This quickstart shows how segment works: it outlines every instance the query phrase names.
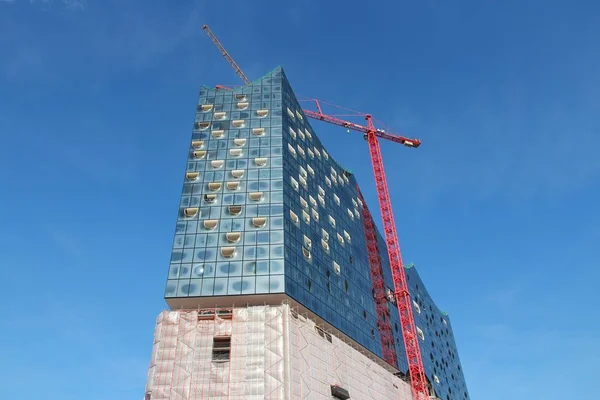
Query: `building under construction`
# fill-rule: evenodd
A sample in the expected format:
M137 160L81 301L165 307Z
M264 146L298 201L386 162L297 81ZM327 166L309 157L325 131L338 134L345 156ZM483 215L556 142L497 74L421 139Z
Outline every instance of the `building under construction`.
M381 136L415 148L420 143L375 130L368 116L366 128L325 115L317 102L317 113L302 109L281 67L259 79L236 88L201 87L190 145L165 294L170 310L160 314L157 321L151 362L146 389L146 400L247 399L414 399L469 400L448 314L439 311L413 267L404 266L384 211L390 196L379 178L378 191L385 189L386 200L379 196L384 218L384 237L379 232L352 173L340 166L323 146L308 118L314 118L363 132L370 144L372 158L380 157L371 142Z

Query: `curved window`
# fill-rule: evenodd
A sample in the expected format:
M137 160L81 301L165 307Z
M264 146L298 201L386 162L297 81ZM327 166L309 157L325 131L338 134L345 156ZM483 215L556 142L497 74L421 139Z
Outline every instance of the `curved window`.
M223 166L224 162L223 160L212 160L211 163L212 168L217 169L221 168Z
M230 232L226 233L226 240L231 243L236 243L240 240L241 234L240 232Z
M250 200L255 201L260 201L263 197L263 192L252 192L248 194L250 195L249 196Z
M301 176L299 176L299 180L302 185L306 188L307 186L307 182L305 178Z
M224 134L224 130L213 130L211 133L211 135L215 138L221 138Z
M226 258L230 258L234 257L236 252L236 248L234 247L222 247L221 250L221 255Z
M289 127L289 133L295 140L297 136L296 133L292 127Z
M186 179L192 181L193 181L197 180L199 176L199 172L187 172L186 175Z
M247 100L247 95L245 94L236 94L234 95L235 99L235 100L239 101L243 101Z
M294 148L291 144L288 143L288 151L294 156L296 156L296 152Z
M348 241L352 240L351 239L351 238L350 234L346 231L345 230L343 231L345 239Z
M304 198L300 197L300 204L303 208L307 208L308 206L308 204Z
M253 135L258 136L263 136L265 131L265 128L261 128L263 127L259 128L253 128L252 131Z
M198 122L196 125L197 129L202 130L203 130L207 129L210 125L210 123L208 122Z
M319 220L319 216L318 212L314 209L312 209L311 213L314 219L314 220L318 222Z
M244 120L234 120L233 119L232 124L235 128L240 128L244 127L245 123Z
M291 209L290 211L290 216L291 220L295 223L298 223L299 219L297 215L298 214L295 214Z
M207 152L205 151L207 150L200 150L198 151L194 151L193 154L194 158L200 159L205 157Z
M230 205L228 208L229 213L232 215L239 215L242 211L242 206L240 205Z
M413 305L416 311L417 311L420 315L421 311L419 304L413 300Z
M193 140L191 144L195 149L199 149L203 147L204 145L204 141L202 140Z
M214 119L218 120L222 120L225 119L226 115L226 113L224 112L215 112L214 115Z
M242 153L242 149L238 148L233 148L229 150L230 155L235 157L239 157Z
M304 257L307 259L311 259L311 254L309 250L307 248L303 247L302 249Z
M299 185L298 186L298 181L297 181L292 177L290 177L290 180L291 184L294 189L298 189Z
M309 249L312 247L312 242L310 238L309 238L305 235L303 235L304 246Z
M238 102L237 104L237 108L241 110L244 110L248 108L249 107L249 103L247 102Z
M227 182L226 185L227 189L232 190L237 190L239 187L240 183L236 181L232 182Z
M208 186L209 190L213 191L217 191L221 189L221 185L223 185L219 182L210 182L212 183L208 183Z
M337 262L333 261L333 267L336 274L339 275L341 274L341 268L339 264Z
M327 251L329 251L329 244L323 239L322 238L321 243L323 248Z
M310 224L310 215L304 211L302 211L302 216L305 223Z
M213 204L216 199L216 194L205 194L204 196L204 200L205 202L211 204L212 202Z
M260 228L264 227L266 225L267 219L266 217L253 217L252 219L252 223L255 227Z
M201 108L203 112L207 112L212 110L213 109L213 105L211 104L203 104L205 105L201 105Z
M192 217L196 215L197 214L199 209L196 207L192 208L185 208L184 211L184 215L187 217Z
M261 109L256 111L257 116L261 117L266 117L268 114L268 109Z
M208 230L212 230L216 228L218 224L218 220L204 220L203 223L204 228Z
M232 169L231 174L234 178L238 179L242 178L244 174L244 170L233 170Z
M268 158L264 158L262 157L260 158L255 158L254 161L256 166L261 167L265 166L267 164Z
M239 147L243 147L246 143L247 140L244 138L237 138L233 140L234 144Z

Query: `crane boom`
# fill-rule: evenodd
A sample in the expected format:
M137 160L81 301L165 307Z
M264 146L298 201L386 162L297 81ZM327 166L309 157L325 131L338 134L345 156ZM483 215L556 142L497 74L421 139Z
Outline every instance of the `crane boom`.
M305 115L311 118L323 121L340 126L345 128L355 130L367 134L370 128L357 124L339 119L333 116L323 114L318 100L314 100L318 110L317 112L310 110L303 109ZM379 129L375 129L374 134L381 138L402 144L408 147L418 147L422 142L418 139L414 139L408 138L395 134L385 132Z
M251 84L250 80L246 76L241 69L234 60L225 49L207 25L203 25L202 29L203 29L206 34L219 50L221 54L242 80L243 80L244 84Z

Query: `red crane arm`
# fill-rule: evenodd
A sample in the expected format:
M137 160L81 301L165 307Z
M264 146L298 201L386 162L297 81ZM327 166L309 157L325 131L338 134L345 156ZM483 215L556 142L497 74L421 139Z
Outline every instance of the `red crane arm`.
M323 121L349 129L361 132L366 135L369 131L369 128L358 124L342 120L336 117L328 115L322 113L318 100L315 100L318 111L304 110L305 115L311 118ZM418 139L411 139L397 134L389 133L379 129L374 129L375 135L381 138L402 144L408 147L418 147L422 142Z

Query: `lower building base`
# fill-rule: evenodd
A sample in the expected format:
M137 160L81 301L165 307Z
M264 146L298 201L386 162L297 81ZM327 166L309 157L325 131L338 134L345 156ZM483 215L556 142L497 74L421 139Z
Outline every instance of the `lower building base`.
M146 400L189 400L212 399L245 400L274 399L324 399L349 398L355 400L379 399L412 400L410 385L394 375L393 371L377 362L343 340L321 328L300 308L284 304L219 309L164 311L157 319L153 350L146 388Z

